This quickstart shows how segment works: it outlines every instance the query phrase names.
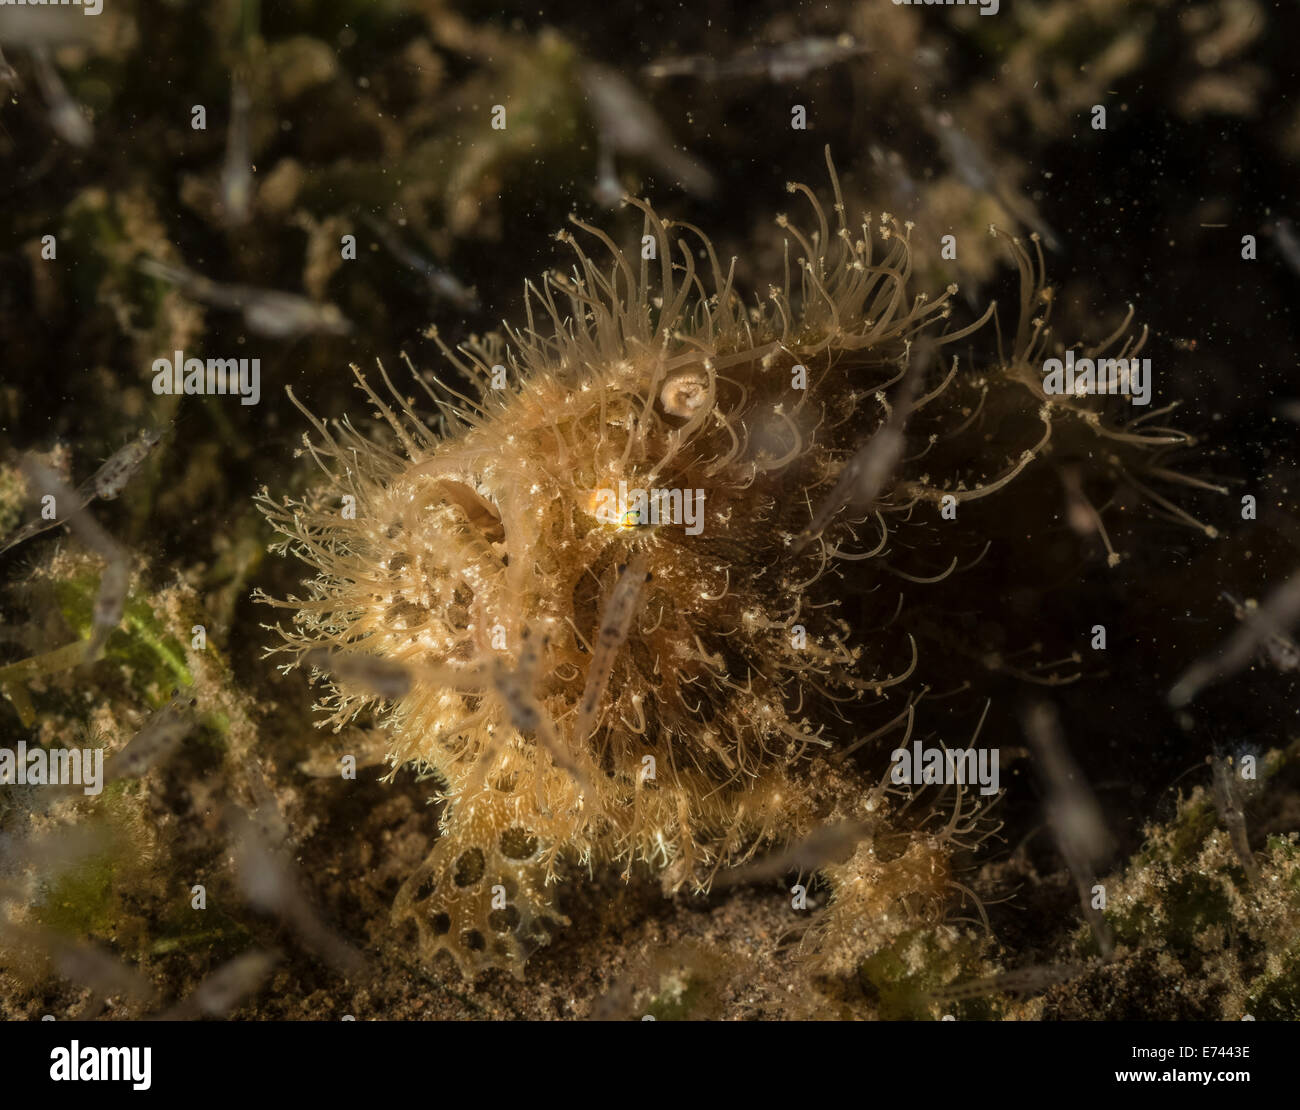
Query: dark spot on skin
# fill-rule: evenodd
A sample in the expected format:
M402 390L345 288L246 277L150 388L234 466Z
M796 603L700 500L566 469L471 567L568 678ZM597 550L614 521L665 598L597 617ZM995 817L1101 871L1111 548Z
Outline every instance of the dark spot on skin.
M485 865L482 851L477 848L471 848L460 855L455 864L454 880L457 886L463 888L470 886L478 882L482 877Z
M506 907L493 910L489 915L488 920L492 929L499 933L505 933L515 928L521 919L520 914L516 907L508 905Z
M536 853L538 846L538 838L522 826L514 826L503 831L500 837L500 847L502 855L511 860L526 860L530 858Z

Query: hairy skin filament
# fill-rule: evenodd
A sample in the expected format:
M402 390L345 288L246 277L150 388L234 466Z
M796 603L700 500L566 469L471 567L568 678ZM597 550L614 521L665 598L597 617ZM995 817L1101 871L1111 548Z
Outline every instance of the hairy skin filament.
M941 918L957 891L952 852L982 839L981 798L968 787L921 815L920 792L890 784L878 738L903 726L910 738L921 696L917 640L894 619L942 579L969 569L969 556L907 557L934 540L940 505L1003 497L1028 473L1064 458L1090 482L1133 488L1195 525L1141 479L1182 480L1157 461L1188 438L1161 428L1139 434L1110 423L1105 398L1045 395L1040 364L1057 346L1046 324L1051 305L1040 247L1002 236L1021 276L1019 316L1011 344L980 366L959 365L943 348L986 332L994 306L967 327L947 330L955 284L933 295L914 287L909 227L885 213L851 228L832 165L830 213L805 185L790 188L813 212L811 231L781 217L787 247L783 277L759 298L746 300L702 231L666 221L637 199L657 263L624 251L601 230L573 221L600 249L591 255L569 230L558 236L575 253L573 268L528 286L524 327L444 352L477 396L414 375L444 427L436 432L381 368L382 391L353 369L387 436L306 414L316 434L304 443L325 479L301 500L258 498L279 544L315 570L303 598L261 599L291 616L278 649L310 667L335 728L374 708L390 731L388 761L436 775L442 834L396 898L395 918L415 922L422 958L448 951L468 977L489 966L517 973L562 922L556 886L579 866L647 864L667 892L707 890L714 878L767 851L810 863L831 883L832 902L803 940L807 956L830 970L845 969L919 917ZM606 519L592 511L593 492L621 488L704 492L698 533L677 519ZM851 576L868 616L845 609L843 583ZM828 827L853 830L818 852ZM511 388L492 387L497 366L509 367ZM1095 350L1125 339L1130 319Z

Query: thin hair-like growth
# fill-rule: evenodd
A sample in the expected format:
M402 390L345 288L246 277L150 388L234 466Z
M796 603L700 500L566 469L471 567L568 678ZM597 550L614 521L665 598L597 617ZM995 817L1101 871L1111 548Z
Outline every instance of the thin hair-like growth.
M526 285L523 326L443 352L477 393L413 374L443 428L438 432L380 366L380 388L354 367L356 382L389 434L304 414L316 433L303 439L322 481L301 499L258 499L286 551L314 569L304 596L262 600L292 617L278 628L289 667L308 662L334 728L373 708L390 731L389 763L436 772L442 834L398 895L395 916L416 922L423 957L447 950L468 975L492 965L517 973L563 918L553 897L567 865L649 864L666 890L706 890L717 873L739 867L761 850L805 842L823 824L872 829L832 874L836 952L883 944L909 915L887 907L941 906L953 888L948 860L957 825L970 828L969 798L938 834L911 820L898 793L864 788L855 770L880 754L855 738L916 701L917 642L893 622L897 607L930 587L889 564L893 549L933 540L938 503L996 496L1064 439L1089 437L1107 479L1140 481L1156 451L1187 440L1175 431L1111 423L1103 399L1045 396L1035 364L1051 346L1041 254L1005 237L1021 276L1019 318L1007 349L976 371L944 351L988 326L995 307L964 327L950 327L954 284L933 295L914 287L910 226L885 213L850 224L830 158L831 212L803 185L789 186L812 210L808 230L783 217L784 270L759 298L746 299L705 233L629 197L657 250L629 252L581 220L558 238L573 251L573 266ZM699 526L597 513L601 493L626 489L704 491ZM849 621L841 596L845 568L866 595L883 583L876 615ZM887 862L871 845L888 828L910 841ZM981 419L995 408L1010 437L990 446ZM825 758L854 747L852 761Z

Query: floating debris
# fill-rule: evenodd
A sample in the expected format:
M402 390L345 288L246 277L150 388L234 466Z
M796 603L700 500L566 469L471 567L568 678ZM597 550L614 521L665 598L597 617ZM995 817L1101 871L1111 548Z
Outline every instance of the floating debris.
M993 167L993 163L964 129L957 125L949 112L935 112L927 108L921 114L938 141L942 153L961 181L973 190L994 196L1012 216L1040 235L1045 245L1054 252L1062 249L1060 240L1027 197L1007 185Z
M1284 260L1295 273L1300 274L1300 237L1297 237L1293 223L1288 219L1284 218L1276 221L1274 228L1275 241Z
M401 263L424 277L430 289L435 296L449 301L457 307L466 311L478 308L480 303L475 291L462 283L449 272L440 268L404 243L394 230L381 220L365 214L363 218L372 229L383 246Z
M297 764L298 770L313 778L337 778L341 772L342 760L345 756L353 756L357 770L384 764L388 753L389 739L382 730L361 731L357 730L348 735L346 743L340 743L330 750L315 753Z
M279 952L254 950L242 954L224 963L202 981L193 993L159 1016L159 1020L192 1020L202 1017L220 1018L226 1016L262 985L281 958Z
M23 838L11 833L0 833L0 860L6 877L18 875L25 871L32 872L34 882L46 883L51 876L78 865L87 858L104 849L103 837L87 825L60 826ZM30 901L32 892L21 883L14 883L15 896L24 903Z
M926 994L927 1000L938 1003L954 1002L982 997L995 993L1006 993L1018 995L1029 995L1077 978L1094 969L1094 965L1083 963L1035 966L1017 969L981 979L958 983Z
M51 127L60 138L77 148L87 148L93 140L93 127L83 110L73 101L52 63L44 46L34 46L30 51L35 65L38 82L47 105Z
M0 88L15 90L21 88L21 80L17 72L8 62L5 57L2 49L0 49Z
M581 68L580 79L589 101L597 130L600 147L601 181L598 188L603 203L615 203L623 195L614 179L612 155L620 155L646 159L690 193L706 198L715 192L714 176L696 159L678 150L664 125L646 100L634 86L616 71L594 63L588 63Z
M1257 657L1284 673L1300 669L1300 647L1290 635L1279 633L1267 635L1261 645ZM1220 596L1231 604L1237 620L1245 620L1257 609L1256 603L1239 599L1225 591Z
M1029 709L1024 722L1024 730L1037 759L1046 790L1045 806L1047 818L1065 862L1076 882L1082 907L1103 956L1109 958L1115 948L1112 933L1100 909L1094 907L1095 868L1112 850L1113 842L1095 798L1066 748L1055 709L1049 703L1040 703Z
M29 455L21 464L32 490L41 489L54 498L56 509L59 504L74 506L59 522L65 523L84 545L104 559L106 564L94 605L91 637L85 653L85 661L91 662L98 659L109 636L121 621L130 582L130 561L127 551L111 538L85 508L86 501L78 503L78 496L66 487L56 472Z
M62 506L62 510L49 520L36 520L18 529L0 549L0 554L31 538L68 521L71 515L84 509L97 497L107 500L116 499L144 460L162 438L164 429L152 429L141 432L138 438L119 450L104 463L91 478L78 487L74 494L55 499L56 511Z
M242 809L232 808L226 817L232 834L235 868L240 887L248 901L257 909L273 914L294 930L306 946L314 951L345 976L355 976L365 968L365 961L359 953L325 926L300 889L295 869L281 846L273 843L261 832L260 825L284 824L277 813L260 812L252 817Z
M251 213L253 185L249 120L251 108L251 97L245 85L236 77L231 78L231 114L228 128L226 153L220 177L221 207L227 225L238 226L247 222Z
M595 722L597 710L606 688L619 650L628 636L641 590L648 579L645 556L638 554L624 567L602 609L598 633L589 664L574 734L581 741L586 741Z
M122 996L137 1002L147 1002L155 996L155 988L143 975L100 946L80 941L74 942L52 938L48 942L53 963L59 974L77 985L88 988L103 998Z
M523 735L535 738L550 754L554 763L572 777L587 795L595 794L592 785L580 766L559 740L548 716L535 695L534 689L541 653L545 646L545 638L534 637L529 630L525 630L518 665L513 671L499 659L491 669L493 683L506 708L512 724Z
M763 77L776 82L788 82L802 79L815 70L826 68L870 52L870 48L860 45L849 34L836 37L812 36L771 46L754 46L726 59L700 54L660 59L644 67L643 72L647 77L658 79L685 76L707 81L751 77Z
M174 285L189 298L220 308L241 311L247 326L257 334L272 338L290 339L310 334L346 335L352 331L352 325L334 304L320 304L302 296L250 286L218 283L183 266L174 266L152 258L140 261L140 269L150 276Z
M802 533L794 541L790 549L796 554L802 552L842 510L851 505L865 508L873 504L883 491L902 457L905 445L904 429L922 380L927 372L933 353L933 345L922 341L912 349L892 406L886 406L887 416L882 425L845 464L834 486Z
M133 739L108 759L105 769L105 782L109 783L125 778L138 778L169 755L194 726L193 710L194 702L190 699L179 695L153 714Z
M86 504L93 496L108 500L116 499L144 461L165 435L164 427L143 430L136 439L119 450L104 463L86 484L78 488L78 497L86 496Z
M1213 793L1216 809L1227 830L1235 853L1242 864L1249 882L1253 885L1258 884L1260 876L1259 866L1250 848L1244 815L1231 760L1224 757L1212 758Z
M807 836L797 843L746 865L720 874L714 885L718 888L778 878L791 872L807 873L815 871L830 863L842 864L852 856L859 842L870 836L875 826L857 820L846 820L816 828Z
M337 681L355 684L382 698L392 700L403 697L411 690L414 680L413 670L402 662L359 653L332 652L326 649L313 649L303 654L303 662L322 671L331 673Z
M1300 617L1300 573L1294 575L1257 606L1247 601L1242 608L1246 614L1241 624L1217 655L1197 660L1178 680L1168 694L1170 705L1179 708L1188 705L1205 686L1229 677L1245 667L1262 647L1265 651L1270 643L1279 645L1277 650L1281 652L1290 641L1288 631Z

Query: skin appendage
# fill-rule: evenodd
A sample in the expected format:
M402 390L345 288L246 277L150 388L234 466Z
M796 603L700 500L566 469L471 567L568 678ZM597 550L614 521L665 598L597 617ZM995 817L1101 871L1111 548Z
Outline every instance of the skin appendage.
M895 781L872 735L880 724L914 718L918 642L892 619L936 580L907 572L906 552L954 533L950 507L999 496L1056 455L1094 484L1133 488L1194 523L1147 484L1176 475L1155 462L1188 437L1167 428L1118 424L1123 402L1043 392L1041 362L1064 348L1047 327L1052 303L1037 245L1002 237L1021 273L1015 334L982 344L997 351L982 368L961 365L948 348L993 331L994 307L965 328L949 328L955 284L932 295L914 288L910 226L885 215L850 226L833 168L830 214L806 186L789 187L811 206L811 230L778 220L787 240L784 271L759 299L746 300L702 231L665 221L639 199L648 250L624 252L602 231L573 220L595 249L562 232L576 265L528 288L525 327L445 353L474 393L415 376L439 432L380 367L381 389L353 368L385 431L314 418L307 448L323 479L301 499L258 498L285 551L314 569L305 596L261 600L289 614L278 650L311 667L336 730L370 708L389 731L388 762L435 776L442 834L396 898L395 919L415 922L423 959L448 951L468 977L489 966L517 973L563 921L556 885L593 867L649 865L667 892L708 890L719 876L771 851L801 861L829 828L853 831L816 869L831 883L831 903L803 939L805 956L830 970L846 969L920 917L941 919L956 890L951 853L987 834L980 793L959 784L922 805ZM641 492L638 508L618 516L594 509L611 490ZM844 606L844 577L854 579L855 609ZM1118 357L1133 357L1142 340L1125 340Z

